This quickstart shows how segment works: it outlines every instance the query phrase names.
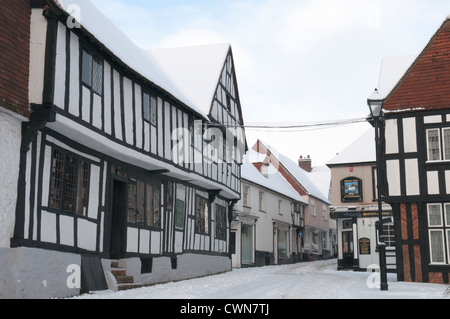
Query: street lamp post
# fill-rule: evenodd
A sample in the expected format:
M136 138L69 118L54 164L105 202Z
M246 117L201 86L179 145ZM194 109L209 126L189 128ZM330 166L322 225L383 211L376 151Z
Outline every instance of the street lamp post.
M383 104L384 100L376 89L374 93L370 96L368 100L368 104L375 129L376 156L377 176L377 192L379 223L379 240L378 245L380 265L380 280L381 278L380 288L383 292L388 290L387 276L386 261L386 248L385 243L381 241L381 236L383 229L382 204L382 183L383 179L381 175L381 146L380 133L382 109Z

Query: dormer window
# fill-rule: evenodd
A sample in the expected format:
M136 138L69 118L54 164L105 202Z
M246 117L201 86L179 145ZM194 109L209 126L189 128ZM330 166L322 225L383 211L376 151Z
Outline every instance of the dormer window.
M82 50L81 80L84 85L90 89L95 93L101 96L103 91L103 60L99 57L94 54L89 48L83 47Z

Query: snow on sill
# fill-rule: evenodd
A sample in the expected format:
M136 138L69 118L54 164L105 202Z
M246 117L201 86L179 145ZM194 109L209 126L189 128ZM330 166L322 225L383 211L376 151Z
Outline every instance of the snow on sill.
M424 163L426 164L437 164L446 163L450 163L450 160L439 160L429 161L429 160Z

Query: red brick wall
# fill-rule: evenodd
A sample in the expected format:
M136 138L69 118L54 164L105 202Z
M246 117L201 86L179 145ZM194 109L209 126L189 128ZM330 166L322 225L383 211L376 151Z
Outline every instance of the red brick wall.
M402 255L404 280L408 282L422 282L422 258L420 246L421 245L416 244L412 245L402 245L403 254ZM401 234L402 236L401 241L406 242L416 242L420 240L419 233L419 222L418 207L416 203L411 203L410 211L406 208L406 204L402 203L400 206ZM408 238L408 223L411 225L412 229L413 238ZM409 257L413 257L414 262L412 265Z
M29 116L28 90L29 66L30 20L31 11L30 7L29 0L10 0L6 1L2 0L0 3L0 106L27 117Z
M398 88L392 92L390 97L385 102L384 109L388 111L404 111L423 110L446 109L450 108L450 54L450 20L446 20L423 51L414 65Z

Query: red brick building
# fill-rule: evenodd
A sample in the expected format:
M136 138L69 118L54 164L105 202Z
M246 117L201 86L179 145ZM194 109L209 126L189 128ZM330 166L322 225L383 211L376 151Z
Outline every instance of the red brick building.
M0 1L0 101L0 106L21 115L25 117L29 117L28 88L29 69L30 57L30 16L31 12L30 5L28 0Z
M442 25L425 48L398 83L386 98L383 107L384 123L382 131L383 151L383 162L387 184L385 192L387 202L392 206L395 218L398 277L401 281L440 283L449 283L450 263L450 19L448 18Z

